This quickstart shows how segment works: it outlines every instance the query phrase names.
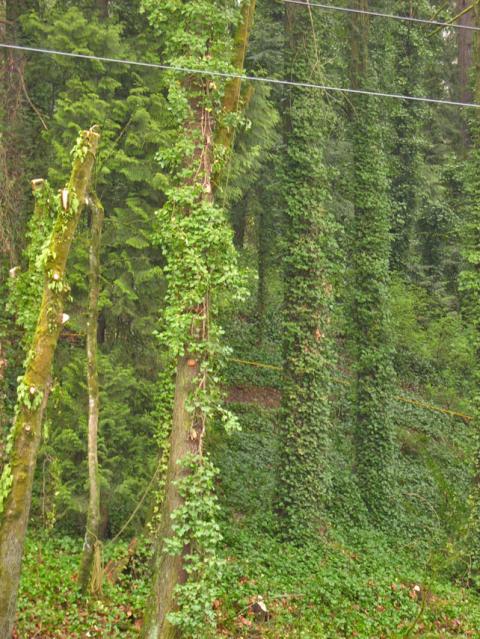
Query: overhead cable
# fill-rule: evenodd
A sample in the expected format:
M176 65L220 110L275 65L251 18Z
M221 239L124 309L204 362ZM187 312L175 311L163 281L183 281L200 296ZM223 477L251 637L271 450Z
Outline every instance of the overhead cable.
M246 75L238 73L218 71L139 61L106 57L33 47L0 43L0 48L10 49L33 53L38 53L94 61L155 69L190 75L198 75L228 79L239 79L254 82L277 85L281 85L349 94L361 95L435 104L440 105L473 108L480 108L480 104L432 98L358 89L338 87L328 85L274 78Z
M308 2L305 0L281 0L286 3L319 8L326 10L354 14L367 15L373 17L378 17L400 21L404 21L447 28L462 29L474 31L480 31L480 27L450 22L443 22L435 20L418 18L411 16L404 16L393 14L389 14L368 10L342 7L320 3L312 2Z

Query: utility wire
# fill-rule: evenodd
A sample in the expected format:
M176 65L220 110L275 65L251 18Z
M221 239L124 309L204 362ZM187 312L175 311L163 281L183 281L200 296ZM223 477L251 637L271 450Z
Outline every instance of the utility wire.
M191 75L198 75L228 79L237 79L268 84L281 85L343 93L389 98L393 99L470 108L480 108L480 104L476 103L445 100L427 97L413 96L375 91L331 86L327 85L273 78L247 75L237 73L225 72L146 62L126 59L122 59L91 55L10 44L0 43L0 48L17 50L26 52L46 54L95 61L156 69Z
M480 31L480 27L461 24L457 24L452 22L443 22L435 20L418 18L407 16L403 16L392 14L387 14L374 11L342 7L313 2L308 2L304 0L281 0L285 3L287 3L319 8L326 10L354 14L358 14L410 22L447 28L464 29L474 31ZM452 21L459 17L461 15L453 17Z

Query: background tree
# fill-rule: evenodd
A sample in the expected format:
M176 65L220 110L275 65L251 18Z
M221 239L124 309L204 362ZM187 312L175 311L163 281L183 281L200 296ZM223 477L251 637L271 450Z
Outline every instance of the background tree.
M309 527L318 527L329 486L330 397L334 358L332 347L332 316L333 295L332 272L335 254L335 226L330 209L330 198L324 155L333 118L331 111L323 96L308 90L294 88L288 90L284 107L283 127L284 131L282 173L281 181L285 208L284 243L285 248L284 325L285 380L283 390L282 450L279 483L279 509L284 518L283 527L286 535L293 539L306 532ZM302 7L286 6L286 61L287 77L293 81L321 83L323 74L317 40L317 20Z
M104 216L103 207L97 196L91 194L89 202L91 213L91 242L89 254L89 293L86 343L87 347L88 420L88 460L89 482L89 502L84 547L79 576L79 583L81 588L85 593L91 586L94 593L98 594L99 583L92 582L92 570L96 552L98 560L101 564L100 546L101 522L98 456L98 431L100 404L98 372L98 304L100 292L100 257L101 239Z
M353 407L355 419L356 468L359 486L366 504L374 519L386 521L391 509L393 442L391 415L391 399L393 375L391 340L389 330L389 305L390 212L387 193L388 181L383 147L381 119L378 101L366 96L356 96L352 103L351 121L353 161L353 188L354 216L352 238L352 321L351 328L354 353L354 366L355 374ZM368 16L358 13L352 20L352 82L354 87L369 88L374 73L369 64L368 41ZM368 11L368 1L358 0L355 7Z

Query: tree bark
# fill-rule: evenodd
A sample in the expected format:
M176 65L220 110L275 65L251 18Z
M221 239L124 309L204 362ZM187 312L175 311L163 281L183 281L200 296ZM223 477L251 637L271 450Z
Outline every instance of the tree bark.
M198 371L198 365L190 366L190 357L182 357L177 364L173 417L170 441L170 454L166 482L166 491L162 507L161 523L158 534L158 545L154 568L154 580L151 600L146 615L142 637L146 639L179 639L178 629L168 621L167 614L175 609L175 587L185 582L182 556L172 556L163 551L163 540L172 536L172 513L183 503L175 484L186 474L178 462L183 459L190 453L198 453L198 441L192 440L190 436L193 426L192 414L186 409L188 399L194 389L194 384Z
M98 303L100 291L100 253L104 211L102 204L95 195L91 195L92 202L91 207L92 216L90 254L89 293L88 313L86 337L87 359L88 411L88 463L89 485L89 503L87 517L86 530L79 576L79 586L83 593L87 592L91 586L93 594L99 594L94 590L100 586L97 582L92 583L91 579L95 548L98 543L100 534L100 496L98 454L98 440L99 406L100 401L99 392L97 352L98 348Z
M18 246L19 234L17 230L24 193L21 183L23 175L23 157L22 146L19 140L19 131L21 127L23 87L23 73L24 63L20 54L14 51L2 50L0 54L0 210L0 251L8 260L11 266L16 265L18 258ZM0 41L15 41L14 34L15 16L9 14L14 12L15 8L6 0L0 0Z
M109 0L97 0L97 4L100 15L102 19L106 19L108 16L109 8L109 4L110 4Z
M17 411L12 430L11 453L0 483L1 490L0 555L0 637L7 639L11 637L14 623L23 552L31 502L33 479L41 436L43 415L46 406L54 354L62 326L64 299L67 288L65 281L66 265L73 237L83 210L92 172L100 134L92 129L82 134L82 143L77 147L70 180L68 186L62 193L58 216L52 231L46 265L46 273L42 301L24 375L19 387Z

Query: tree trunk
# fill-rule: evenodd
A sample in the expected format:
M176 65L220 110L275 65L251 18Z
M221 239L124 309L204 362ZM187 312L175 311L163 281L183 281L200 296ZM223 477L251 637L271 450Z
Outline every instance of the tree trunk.
M58 216L52 231L46 262L46 273L42 301L24 375L18 389L17 411L11 434L11 453L0 482L0 500L2 518L0 524L0 637L11 638L14 623L23 552L31 502L33 480L41 435L43 414L46 404L54 354L63 322L64 297L68 289L65 280L67 260L74 234L83 210L92 172L99 136L95 129L83 133L75 150L72 172L68 186L62 193Z
M464 226L464 243L463 250L465 267L460 276L463 310L464 315L474 330L474 346L476 357L476 366L473 372L473 377L477 390L480 386L480 187L478 178L480 170L480 115L475 111L469 120L469 131L472 143L468 157L465 162L466 190L468 194L468 217ZM480 396L478 392L473 394L475 453L475 463L470 502L472 510L471 517L471 571L476 581L480 572ZM480 36L477 32L474 42L474 102L480 100ZM480 5L475 6L475 26L480 27Z
M374 522L385 526L391 523L392 507L392 489L393 437L391 415L392 387L394 377L388 309L391 214L388 196L388 180L383 138L384 132L381 123L385 116L380 111L378 100L369 96L356 95L352 99L352 142L354 167L353 184L354 219L352 232L351 331L355 361L355 373L353 407L355 426L356 473L361 494ZM374 70L368 67L368 16L358 15L352 19L352 85L364 89L374 86ZM355 0L354 8L369 9L367 0Z
M102 19L106 19L108 16L109 8L109 4L110 4L109 0L97 0L97 4L100 15Z
M19 222L25 193L22 187L23 169L23 152L19 134L21 129L24 62L20 53L3 49L0 53L0 254L6 256L11 266L16 265L19 251L16 243L20 243ZM6 0L0 0L0 41L15 41L15 20L16 16L10 15L16 9Z
M91 210L92 214L90 254L89 292L88 314L86 338L87 356L88 410L88 463L89 485L89 502L85 538L79 576L79 585L82 592L86 593L91 585L93 593L98 594L95 590L101 585L95 580L92 584L91 579L95 548L99 548L98 544L100 533L100 496L98 458L99 389L97 356L98 342L98 303L100 291L100 257L101 239L104 216L103 206L96 196L92 195Z
M474 32L470 29L457 29L458 43L458 68L460 91L460 99L465 102L471 102L473 97L470 82L470 71L473 60L473 46ZM473 9L461 15L458 21L458 25L470 26L474 26L474 12ZM472 4L472 0L457 0L456 7L456 16Z
M265 336L266 320L265 316L267 305L267 264L268 258L269 241L266 223L267 213L261 204L257 212L257 271L258 275L257 298L258 343L262 344Z
M183 503L175 485L185 473L178 462L185 458L190 453L198 453L199 442L190 438L193 425L192 415L186 408L188 399L194 389L194 382L198 372L198 365L190 366L190 357L182 357L177 364L172 429L170 439L170 454L166 482L166 491L162 507L161 523L158 533L158 544L154 568L154 579L152 595L147 611L142 635L143 639L176 639L180 636L176 627L169 623L167 616L175 607L175 587L185 581L182 556L172 556L163 551L163 540L172 536L172 513Z
M177 360L173 417L170 441L170 452L156 553L152 593L147 606L145 622L142 632L142 639L179 639L179 628L169 623L168 614L175 610L175 588L186 581L183 556L172 556L165 551L164 540L172 536L172 514L183 504L178 489L178 481L186 472L180 463L190 454L202 456L205 416L188 411L188 401L198 383L201 362L187 354ZM199 131L198 141L191 161L201 164L202 200L207 203L213 203L214 189L218 184L220 175L214 175L212 163L214 142L213 137L214 118L210 110L198 105L198 97L191 102L191 110L194 117L188 128ZM243 69L250 30L252 25L255 0L242 6L243 20L236 35L234 62L238 71ZM198 316L193 312L191 332L200 345L208 337L209 298L205 298L197 310ZM223 104L224 116L239 109L241 81L233 80L226 85ZM227 153L233 145L234 127L221 125L217 131L214 145L222 145ZM182 214L191 215L187 209Z
M328 456L331 417L330 412L331 378L334 362L331 331L331 310L333 302L332 271L331 259L335 253L335 229L333 217L328 208L328 180L325 157L331 112L322 95L307 89L292 87L287 91L283 112L282 189L284 204L284 225L286 237L283 261L284 270L283 337L284 367L281 427L281 461L279 465L278 490L276 507L280 515L283 535L295 542L317 530L322 516L329 485ZM323 71L313 33L317 18L303 11L302 7L288 6L286 12L287 76L289 80L303 82L323 82Z

